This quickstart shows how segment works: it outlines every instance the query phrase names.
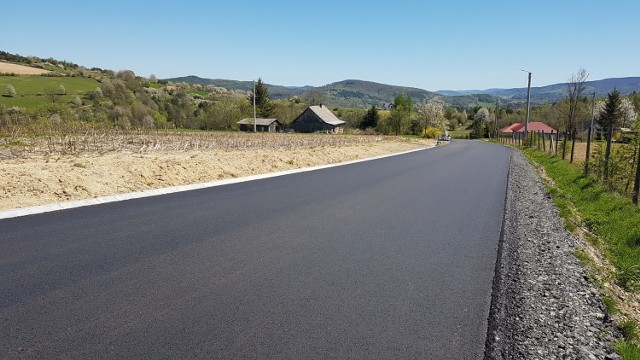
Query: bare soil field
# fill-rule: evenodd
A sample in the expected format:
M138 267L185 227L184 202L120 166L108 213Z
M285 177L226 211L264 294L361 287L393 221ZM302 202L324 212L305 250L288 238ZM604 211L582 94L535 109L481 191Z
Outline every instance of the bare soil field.
M574 152L574 163L583 163L586 158L586 154L587 142L576 142ZM599 146L605 146L605 143L595 141L591 143L590 153L592 157L595 154ZM569 159L571 150L571 143L568 141L567 146L566 159ZM560 142L558 146L558 154L562 154L562 142ZM614 148L622 145L619 143L613 143Z
M42 137L5 140L5 144L0 143L0 210L4 210L173 186L191 184L341 162L400 152L420 148L435 146L435 142L430 140L410 140L394 137L279 134L199 133L172 133L168 135L130 134L89 134L80 136Z
M50 71L42 69L30 67L22 65L8 63L0 61L0 74L6 74L29 75L39 75L49 73Z

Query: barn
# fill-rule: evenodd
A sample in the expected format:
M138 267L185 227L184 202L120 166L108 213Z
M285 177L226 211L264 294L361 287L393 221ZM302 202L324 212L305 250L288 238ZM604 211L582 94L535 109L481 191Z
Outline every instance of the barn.
M291 128L296 132L306 133L313 132L342 133L346 122L338 119L327 107L322 105L316 106L310 106L299 116L291 122Z
M277 119L255 118L256 132L282 132L282 125ZM254 131L254 118L247 118L241 120L237 122L240 126L240 130L245 131Z

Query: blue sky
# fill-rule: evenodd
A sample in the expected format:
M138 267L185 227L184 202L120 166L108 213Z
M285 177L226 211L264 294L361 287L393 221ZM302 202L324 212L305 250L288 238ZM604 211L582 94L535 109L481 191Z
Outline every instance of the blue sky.
M396 85L419 87L428 90L527 87L527 75L517 69L525 69L533 73L532 87L564 82L581 67L586 69L592 80L614 77L640 76L640 20L640 0L598 1L593 0L483 1L364 1L360 0L324 1L256 1L252 0L206 1L145 1L141 0L43 1L3 1L3 20L0 35L0 50L20 54L68 60L84 66L116 70L129 69L142 76L153 74L160 78L194 75L202 77L247 80L260 77L267 83L285 85L322 85L346 79L360 79Z

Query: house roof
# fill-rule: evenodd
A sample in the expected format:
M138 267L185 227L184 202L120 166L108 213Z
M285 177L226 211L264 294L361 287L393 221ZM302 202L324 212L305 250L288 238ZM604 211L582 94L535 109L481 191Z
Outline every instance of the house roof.
M309 106L309 110L313 111L321 120L328 124L336 126L345 124L346 122L339 119L325 106Z
M274 122L281 123L276 119L261 118L257 118L255 119L255 123L256 125L265 126L269 126ZM254 118L246 118L237 122L238 124L245 125L253 125L254 123Z
M542 122L528 122L528 132L542 132L546 133L557 132L557 130L553 128ZM506 133L512 133L514 132L519 133L523 133L525 130L525 123L515 123L500 130L501 132Z
M514 132L514 128L515 128L522 124L520 123L516 123L509 125L501 129L500 128L500 132L505 133L510 133Z

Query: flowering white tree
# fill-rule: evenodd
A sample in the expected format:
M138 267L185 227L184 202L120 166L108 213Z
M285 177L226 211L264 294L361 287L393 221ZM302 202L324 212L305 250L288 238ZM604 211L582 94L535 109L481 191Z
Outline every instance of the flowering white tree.
M627 98L623 98L621 102L621 127L633 127L635 124L638 116L634 106L632 102Z
M479 122L486 122L490 120L490 115L488 109L484 108L480 108L476 113L474 117L474 121Z
M5 95L8 97L13 97L16 95L16 91L14 87L15 86L9 85L8 84L5 91Z
M423 131L428 127L432 127L437 128L443 130L446 124L446 119L444 116L444 110L445 106L443 101L439 98L436 97L429 100L425 100L421 103L418 106L417 112L420 125Z

